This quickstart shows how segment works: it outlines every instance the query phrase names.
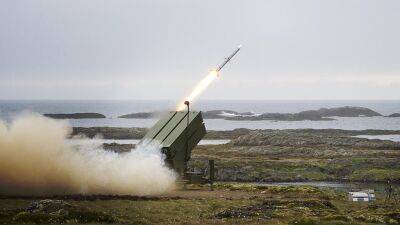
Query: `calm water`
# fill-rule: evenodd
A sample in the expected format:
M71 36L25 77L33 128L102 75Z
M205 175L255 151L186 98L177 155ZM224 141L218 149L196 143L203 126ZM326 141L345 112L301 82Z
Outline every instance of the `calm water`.
M400 135L358 135L354 137L357 137L371 139L389 140L393 141L400 142Z
M349 182L326 182L323 181L319 182L282 182L260 183L255 183L259 185L274 186L311 186L325 188L332 188L344 191L357 191L361 190L370 189L374 190L379 193L384 193L386 185L385 183L371 183ZM400 184L396 183L392 183L392 187L398 189L400 188Z
M154 119L121 119L115 118L120 115L137 112L145 112L149 111L174 109L175 102L171 101L141 101L137 100L133 101L113 101L109 100L93 101L4 101L0 101L0 119L8 121L19 115L27 112L48 113L61 113L94 112L101 113L107 116L107 119L92 119L68 120L72 126L81 126L85 127L100 126L123 127L150 127L158 120ZM271 112L290 113L316 109L323 107L358 106L366 107L376 111L384 115L388 115L396 112L400 112L400 100L364 101L274 101L198 101L192 108L205 111L208 110L223 109L232 110L243 112L251 111L257 113ZM308 128L321 129L330 128L352 130L375 129L379 129L400 130L400 118L373 117L371 118L339 118L335 121L230 121L218 119L205 121L207 129L214 130L229 130L237 128L262 129L287 129Z

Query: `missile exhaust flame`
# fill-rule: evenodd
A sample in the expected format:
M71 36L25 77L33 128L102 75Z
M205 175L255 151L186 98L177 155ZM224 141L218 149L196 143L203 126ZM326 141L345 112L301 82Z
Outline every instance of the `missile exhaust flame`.
M177 111L181 111L185 110L186 106L183 101L189 101L187 102L192 103L219 75L220 70L234 57L241 48L241 45L239 45L232 54L227 57L217 68L218 69L213 70L202 80L198 83L190 94L181 102L177 108Z
M186 97L184 101L189 101L189 103L192 103L217 77L218 76L218 72L215 70L213 70L202 80L198 83L190 94ZM184 103L182 103L178 106L177 111L181 111L185 110L186 106Z

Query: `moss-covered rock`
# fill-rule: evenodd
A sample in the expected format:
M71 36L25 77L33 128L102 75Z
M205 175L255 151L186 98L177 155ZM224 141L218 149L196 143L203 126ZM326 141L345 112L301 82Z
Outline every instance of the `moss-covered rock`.
M95 211L85 207L79 206L60 200L42 200L33 202L25 209L14 210L5 212L7 211L0 212L0 224L16 224L25 223L32 224L50 224L75 223L113 223L119 221L116 217L100 211Z

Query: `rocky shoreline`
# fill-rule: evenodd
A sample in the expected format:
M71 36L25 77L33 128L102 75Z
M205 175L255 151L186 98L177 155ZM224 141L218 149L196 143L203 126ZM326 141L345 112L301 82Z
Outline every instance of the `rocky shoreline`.
M243 146L263 146L267 145L272 146L283 146L298 147L319 146L342 147L346 147L356 149L381 149L400 150L400 142L396 142L388 140L370 139L354 137L350 132L346 134L346 131L341 130L337 130L334 132L328 132L326 129L324 133L317 130L270 130L268 131L252 131L245 135L240 136L237 138L232 140L232 145ZM367 131L357 133L367 133ZM377 131L371 131L372 133Z
M293 121L301 121L305 120L318 121L325 121L336 120L331 117L366 117L381 116L383 115L370 109L362 107L344 106L346 107L326 108L321 108L317 110L312 110L302 111L298 113L266 113L258 114L251 112L240 112L229 110L218 110L206 111L202 112L203 118L206 119L215 119L238 120L252 121L259 120ZM158 111L156 112L145 112L135 113L119 116L119 118L132 119L144 119L160 117L164 113Z
M93 138L97 136L107 139L141 139L146 133L148 129L146 128L140 128L132 127L134 128L112 127L73 127L72 131L71 136L84 136L89 138Z
M233 120L256 121L263 120L286 121L302 121L306 120L313 121L328 121L335 120L335 117L366 117L383 116L383 115L368 108L363 107L345 106L346 107L326 108L321 108L317 110L309 110L296 113L264 113L244 112L240 112L229 110L219 110L203 111L202 114L204 119L218 119ZM68 114L64 113L54 113L52 114L43 114L45 116L56 119L101 119L108 118L104 115L99 113L72 113ZM155 111L151 112L142 112L134 113L118 116L118 118L125 119L146 119L162 117L165 112L161 111ZM393 113L384 117L399 117L400 113Z
M102 114L98 113L69 113L71 114L62 113L56 114L58 113L55 113L51 114L43 114L43 116L55 119L102 119L106 118L106 116Z
M388 117L400 117L400 113L394 113L387 116Z
M198 171L204 171L209 159L214 159L216 167L216 179L220 181L253 182L283 182L306 181L333 181L384 182L389 178L396 182L400 182L400 142L386 140L370 139L353 137L357 135L400 135L400 130L366 130L356 131L350 130L328 129L317 130L312 129L274 130L259 130L237 129L229 131L209 131L205 139L230 139L231 143L220 145L208 145L198 146L193 150L190 162L191 167ZM75 127L73 134L91 137L99 135L109 139L141 139L148 129L140 128L119 128L99 127L85 128ZM122 153L129 152L135 146L132 144L107 143L103 145L106 150Z
M218 131L208 130L206 135L204 139L210 139L208 140L219 139L233 139L252 133L263 133L267 135L278 134L284 134L288 133L293 134L307 134L317 136L323 135L324 136L332 136L337 137L341 136L348 137L360 135L395 135L400 134L400 130L375 130L371 129L367 130L352 130L330 129L296 129L276 130L272 129L258 130L253 130L244 128L234 129L235 130ZM98 136L102 137L106 139L139 139L143 138L146 133L148 129L135 127L130 128L118 127L73 127L72 136L80 135L91 138Z

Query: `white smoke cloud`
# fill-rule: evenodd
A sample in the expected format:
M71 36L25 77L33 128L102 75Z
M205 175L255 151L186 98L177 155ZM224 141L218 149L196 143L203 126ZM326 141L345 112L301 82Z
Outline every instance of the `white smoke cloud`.
M0 195L41 195L64 194L111 194L144 195L164 193L174 188L175 173L165 165L163 157L158 146L138 146L129 153L120 154L105 151L99 143L88 142L76 148L67 143L66 139L70 132L69 126L65 123L36 115L27 115L15 119L9 126L0 121Z

